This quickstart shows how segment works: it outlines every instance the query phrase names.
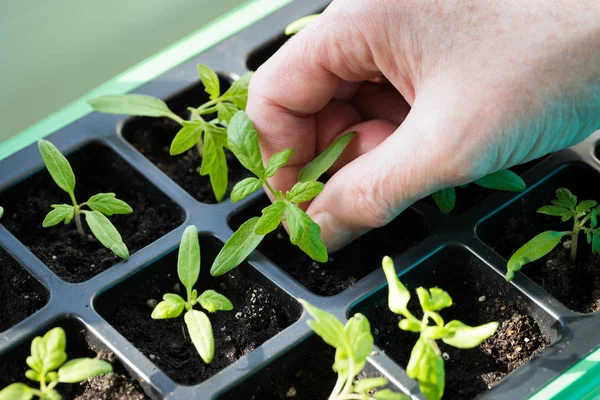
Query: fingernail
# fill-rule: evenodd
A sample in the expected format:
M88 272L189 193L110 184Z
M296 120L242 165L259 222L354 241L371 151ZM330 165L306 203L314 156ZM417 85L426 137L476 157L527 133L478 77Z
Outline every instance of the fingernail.
M338 250L350 242L354 236L353 232L339 222L335 216L326 211L322 211L312 217L315 222L321 227L321 237L330 253Z

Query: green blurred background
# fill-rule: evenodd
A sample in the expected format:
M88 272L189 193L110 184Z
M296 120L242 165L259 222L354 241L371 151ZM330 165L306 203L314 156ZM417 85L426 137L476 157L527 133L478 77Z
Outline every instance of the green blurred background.
M241 4L244 0L47 0L0 0L0 52L1 58L0 89L0 142L10 137L66 105L121 72L198 29L208 22Z

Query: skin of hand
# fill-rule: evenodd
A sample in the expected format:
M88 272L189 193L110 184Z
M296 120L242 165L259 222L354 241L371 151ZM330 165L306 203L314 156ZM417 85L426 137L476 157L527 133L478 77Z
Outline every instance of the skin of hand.
M490 173L532 160L582 141L600 127L600 6L598 0L524 1L468 0L335 0L320 17L290 40L256 72L251 82L247 112L258 131L264 158L285 148L295 148L296 154L271 182L276 189L287 190L295 183L300 169L344 132L357 131L356 136L332 169L333 175L322 192L306 210L322 228L322 237L330 251L335 251L368 230L385 225L414 202L443 188L468 183ZM384 76L390 84L372 83L373 79Z

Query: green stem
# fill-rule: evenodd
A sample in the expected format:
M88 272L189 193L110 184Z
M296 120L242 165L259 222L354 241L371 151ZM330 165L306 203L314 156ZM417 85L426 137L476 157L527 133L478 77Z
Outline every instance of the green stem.
M81 206L85 205L87 203L83 203L80 207L77 202L74 193L70 193L70 196L73 204L74 210L74 216L78 233L80 234L82 238L85 238L85 233L84 233L80 215L81 213L80 208L81 210Z
M579 230L575 230L572 235L571 246L571 252L570 257L571 263L575 264L576 260L576 256L578 244L578 238Z
M354 367L354 363L350 361L348 371L348 376L346 382L346 383L340 394L340 396L344 396L350 394L351 392L353 381L355 376Z
M202 136L200 136L196 144L196 147L201 158L203 158L204 154L204 146Z
M166 116L170 117L169 118L183 126L184 119L173 113L170 114Z
M329 400L334 400L338 399L339 393L344 383L343 377L339 374L335 385L328 399Z
M207 102L200 106L201 107L196 108L196 112L200 113L201 112L206 109L215 105L220 101L222 100L220 97L219 98Z

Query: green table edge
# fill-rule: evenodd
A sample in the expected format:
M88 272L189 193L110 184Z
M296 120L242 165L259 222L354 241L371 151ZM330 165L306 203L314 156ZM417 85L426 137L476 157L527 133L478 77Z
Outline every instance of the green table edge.
M221 41L242 30L267 15L292 2L292 0L249 0L158 53L148 58L94 89L73 102L0 144L0 160L4 159L38 140L90 113L92 109L86 104L87 99L107 94L122 94L133 90ZM571 400L575 399L588 400L600 398L600 348L598 348L529 398L529 400Z

